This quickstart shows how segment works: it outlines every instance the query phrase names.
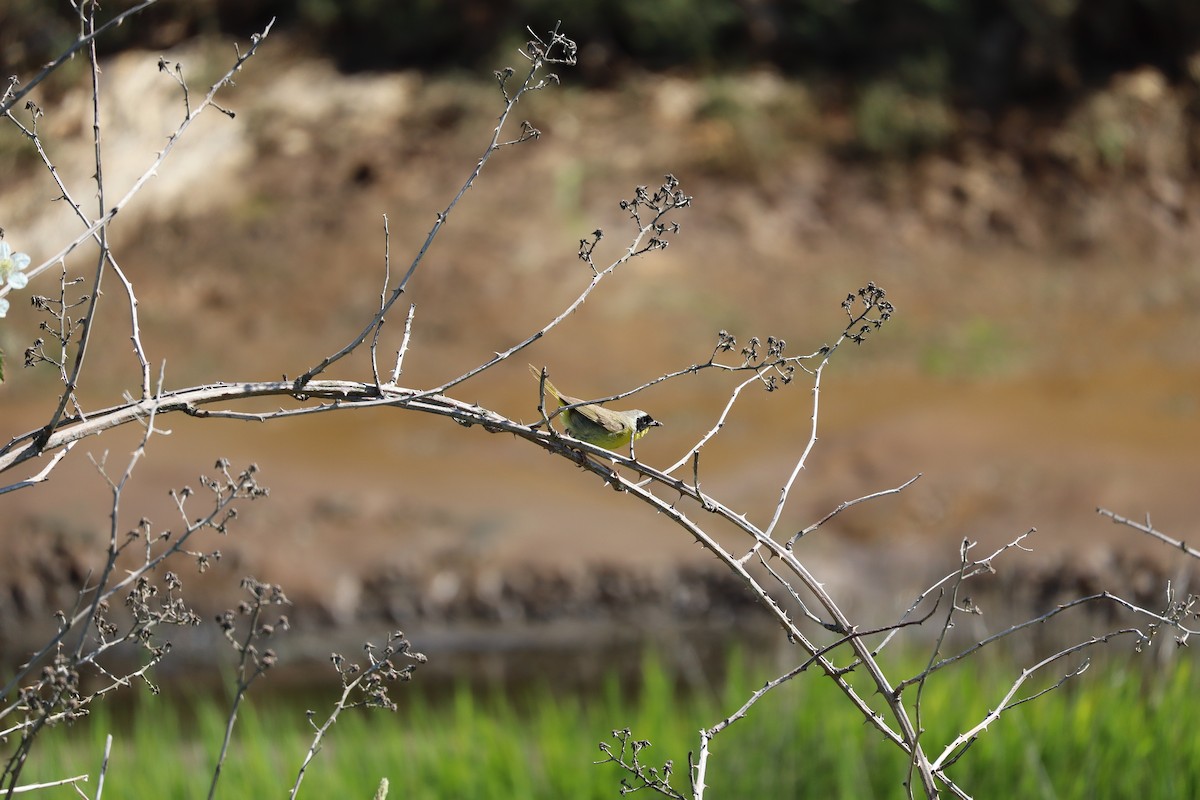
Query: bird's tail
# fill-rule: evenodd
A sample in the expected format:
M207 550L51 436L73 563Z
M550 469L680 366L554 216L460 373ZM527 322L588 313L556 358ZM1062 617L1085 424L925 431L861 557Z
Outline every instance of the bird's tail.
M562 405L566 405L557 389L547 377L545 380L545 391ZM540 384L542 380L542 371L529 363L529 368L534 377Z

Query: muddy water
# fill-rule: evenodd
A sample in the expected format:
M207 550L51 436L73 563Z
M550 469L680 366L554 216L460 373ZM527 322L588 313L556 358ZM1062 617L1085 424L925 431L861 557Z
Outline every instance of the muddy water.
M1033 554L1012 554L1011 573L1045 575L1067 567L1140 586L1122 567L1131 554L1148 553L1172 574L1183 566L1165 548L1096 516L1096 505L1138 518L1149 512L1158 528L1187 539L1194 524L1200 447L1200 352L1196 319L1179 309L1076 309L993 289L994 316L916 305L917 291L898 282L894 294L909 296L910 314L863 346L840 352L824 376L818 405L819 439L793 491L782 527L798 530L845 501L923 476L901 495L851 508L824 527L799 550L837 597L873 618L883 609L904 607L914 591L955 566L961 539L978 540L980 556L1036 526ZM714 566L713 560L681 532L577 471L508 438L383 409L320 416L266 425L216 420L161 419L172 435L155 438L122 503L123 528L145 514L163 529L180 524L166 493L209 473L216 457L257 464L273 496L246 508L228 536L205 544L226 554L218 571L195 580L206 616L237 601L236 580L245 573L284 585L299 629L279 649L296 664L401 628L445 664L474 665L496 681L527 674L534 653L573 654L586 664L596 643L624 641L630 652L676 628L667 605L640 617L616 600L616 610L588 610L598 569L668 584L680 565ZM780 393L751 393L707 452L705 488L762 522L807 440L813 408L811 382ZM119 472L135 442L131 431L82 444L49 484L6 497L5 546L32 564L41 542L57 536L92 567L107 536L107 491L85 452ZM669 422L638 448L642 459L665 464L710 426L729 385L688 378L648 394L642 405ZM535 400L522 364L484 380L472 399L533 420ZM32 587L23 610L10 606L7 630L45 631L46 613L70 601L60 585L58 592ZM39 399L18 372L7 388L6 420L17 431L36 425ZM535 357L556 366L556 379L578 391L612 391L582 369L552 344ZM181 664L202 662L219 642L177 634ZM684 347L656 344L638 370L669 368L663 352ZM529 611L575 597L575 617ZM1005 267L1030 280L1051 266L1009 263ZM607 320L584 319L574 336L599 334ZM727 637L730 611L715 611L713 631ZM1121 271L1096 270L1086 280L1121 281ZM457 341L442 347L445 360L466 359ZM27 585L34 579L24 573L8 580ZM424 609L413 597L434 597Z

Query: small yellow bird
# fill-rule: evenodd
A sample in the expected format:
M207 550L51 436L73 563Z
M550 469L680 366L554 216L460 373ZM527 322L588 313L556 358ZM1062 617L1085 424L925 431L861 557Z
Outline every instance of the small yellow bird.
M577 439L609 450L616 451L643 437L649 428L663 425L642 410L616 411L605 408L597 404L585 404L562 412L566 434ZM545 389L562 406L570 406L583 402L577 398L563 394L546 378ZM530 370L540 384L543 372L529 364Z

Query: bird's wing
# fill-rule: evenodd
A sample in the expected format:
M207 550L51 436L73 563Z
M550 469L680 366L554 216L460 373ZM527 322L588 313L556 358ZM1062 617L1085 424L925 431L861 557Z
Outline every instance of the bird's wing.
M589 421L600 426L610 433L619 435L629 427L618 414L593 404L587 404L572 409L569 413L580 415ZM583 402L581 399L560 393L547 377L545 381L546 392L559 401L560 406L574 405ZM542 371L530 364L528 369L541 383L542 377Z
M570 413L579 414L594 423L602 427L611 434L619 434L627 430L629 426L621 416L616 412L604 409L596 404L582 406L572 409ZM572 404L580 401L574 398L562 397L566 404Z

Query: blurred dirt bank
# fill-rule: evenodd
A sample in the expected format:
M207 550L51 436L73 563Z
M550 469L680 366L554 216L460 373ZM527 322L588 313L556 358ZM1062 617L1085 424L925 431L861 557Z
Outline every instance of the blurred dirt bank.
M839 149L840 116L811 106L805 88L755 74L717 85L650 77L614 91L551 90L529 97L518 110L543 132L541 140L499 152L447 224L412 286L418 316L402 383L422 386L461 372L548 322L592 277L574 251L594 228L606 231L598 260L616 257L631 228L616 203L671 171L695 200L669 250L631 263L548 339L469 386L467 399L533 422L537 399L524 362L545 363L565 391L599 397L708 357L720 328L739 338L783 336L793 353L811 352L841 331L841 299L871 279L887 289L898 316L862 346L839 350L821 389L820 440L794 493L785 528L801 529L841 502L924 476L901 495L850 509L821 530L801 551L837 596L881 625L932 577L953 570L963 536L988 552L1035 526L1034 551L1004 562L1040 602L1091 582L1160 605L1164 578L1191 566L1094 514L1102 505L1188 539L1195 521L1200 427L1200 273L1192 150L1197 135L1177 93L1152 73L1123 75L1102 98L1062 115L1057 126L1019 115L946 151L896 163L864 160ZM224 562L201 579L179 566L186 585L203 583L205 615L236 604L242 574L281 584L294 603L295 649L322 656L400 626L420 649L480 652L538 638L570 648L706 622L728 632L759 616L740 587L682 533L574 469L513 441L415 415L374 409L267 425L169 418L122 502L122 531L147 515L158 529L178 524L166 491L191 483L219 457L257 465L273 496L246 508L220 547ZM149 191L117 219L114 250L138 287L143 340L171 386L296 375L355 335L379 301L386 213L395 275L478 159L500 106L490 77L431 81L414 74L342 77L326 65L270 52L250 64L227 99L237 119L212 116L185 138ZM98 563L107 534L107 491L84 452L123 470L133 431L82 444L49 484L5 497L2 648L15 659L74 597L69 585ZM801 381L779 394L753 393L707 453L707 490L762 521L808 437L811 388ZM181 111L170 82L155 75L157 54L124 54L104 70L112 88L111 180L124 182L151 159ZM638 403L668 423L638 448L639 458L665 465L713 423L731 384L704 376L648 391ZM17 302L2 331L9 381L0 388L6 430L15 435L40 424L57 393L52 376L18 368L38 320ZM41 257L76 228L46 212L47 180L35 172L4 187L0 215L12 246ZM136 384L114 285L81 399L105 407ZM56 136L84 136L82 99L68 100L42 124ZM1114 123L1125 137L1120 164L1105 160L1089 135ZM210 68L213 53L195 46L172 56ZM191 644L197 658L213 653L208 633ZM63 143L64 167L86 156ZM370 375L362 359L339 376ZM73 175L86 197L86 170Z

